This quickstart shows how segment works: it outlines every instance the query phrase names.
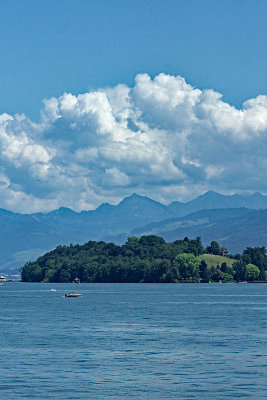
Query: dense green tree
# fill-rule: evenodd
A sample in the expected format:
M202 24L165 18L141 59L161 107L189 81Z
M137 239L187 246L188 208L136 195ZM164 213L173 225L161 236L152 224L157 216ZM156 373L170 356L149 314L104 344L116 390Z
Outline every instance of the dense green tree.
M260 280L264 280L266 279L265 274L266 269L267 271L267 259L266 248L264 247L257 247L251 248L253 247L248 247L244 250L243 254L242 259L245 264L249 264L250 263L255 265L259 268L260 272L259 278Z
M42 279L42 275L43 277L41 266L36 263L26 263L24 267L21 272L21 277L22 281L29 282L40 282Z
M234 280L233 275L228 273L224 273L224 276L223 281L226 282L234 282Z
M209 281L209 277L207 263L206 264L205 260L201 260L199 267L199 272L200 278L202 282L207 282Z
M210 245L211 246L208 246L206 250L208 254L210 254L219 255L220 249L219 245L216 241L212 241Z
M223 262L221 265L220 269L223 273L227 272L227 266L226 262Z
M244 281L246 278L246 266L244 262L240 261L237 261L233 263L234 277L236 281Z
M259 278L260 274L260 269L255 265L250 263L246 265L246 279L249 281L257 280Z
M180 279L182 281L190 281L199 282L200 280L199 271L198 267L200 263L200 259L192 254L187 254L185 253L183 254L176 255L175 262L178 267Z
M210 279L211 281L216 282L223 281L224 279L224 273L216 266L212 266L209 271Z

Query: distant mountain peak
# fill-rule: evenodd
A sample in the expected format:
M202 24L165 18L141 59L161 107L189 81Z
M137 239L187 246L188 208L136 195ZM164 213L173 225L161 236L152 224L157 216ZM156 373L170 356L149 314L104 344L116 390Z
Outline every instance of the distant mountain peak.
M131 203L151 203L159 205L163 207L165 207L164 205L146 196L133 193L133 194L129 196L124 198L118 205L119 206Z
M76 214L76 212L69 208L65 207L59 207L59 208L48 213L50 215L65 215Z
M204 202L205 202L208 204L207 202L212 202L223 199L228 196L226 196L222 194L216 192L212 190L209 190L196 198L186 203L186 204L190 205L191 204L198 204Z
M97 208L98 209L109 207L115 207L109 203L104 203L100 204Z
M258 192L255 192L255 193L251 195L251 197L264 198L265 197L262 193Z
M102 204L98 206L96 210L90 211L94 213L95 211L97 214L102 213L106 213L115 208L117 206L113 205L112 205L108 203L102 203Z
M215 191L211 190L208 191L204 193L200 196L199 195L199 199L201 197L220 197L224 196L224 195Z
M140 195L138 194L134 192L135 193L133 193L130 195L124 198L122 201L127 200L143 199L147 199L152 200L147 197L142 195Z

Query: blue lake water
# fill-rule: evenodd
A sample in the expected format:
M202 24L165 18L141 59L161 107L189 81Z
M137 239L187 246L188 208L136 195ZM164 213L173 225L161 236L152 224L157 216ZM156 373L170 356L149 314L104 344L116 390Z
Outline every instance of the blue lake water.
M211 399L267 399L267 284L54 284L6 283L0 287L1 314L0 319L0 398L16 400L27 399ZM71 290L83 293L83 298L64 298L64 294ZM56 292L50 292L51 287L56 288Z

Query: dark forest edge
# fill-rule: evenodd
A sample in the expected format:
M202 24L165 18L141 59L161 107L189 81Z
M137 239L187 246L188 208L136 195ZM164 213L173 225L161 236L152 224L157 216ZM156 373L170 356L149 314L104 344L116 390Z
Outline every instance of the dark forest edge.
M26 282L55 282L64 283L71 282L78 277L81 282L116 283L125 283L160 282L164 283L195 282L219 282L262 281L266 279L267 262L266 247L247 247L242 254L224 256L222 264L208 265L205 259L205 254L224 255L228 252L214 240L207 248L202 247L201 238L177 240L171 243L166 243L164 239L153 235L139 237L129 237L124 245L118 246L113 243L90 241L83 245L59 246L54 250L40 257L36 261L26 263L21 269L21 281ZM218 260L223 259L218 256Z

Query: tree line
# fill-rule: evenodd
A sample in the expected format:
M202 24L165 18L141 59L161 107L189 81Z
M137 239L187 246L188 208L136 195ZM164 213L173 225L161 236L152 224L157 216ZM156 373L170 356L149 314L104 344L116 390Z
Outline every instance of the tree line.
M265 247L246 248L242 254L228 256L228 259L234 258L235 262L228 262L226 257L224 263L208 266L205 259L198 258L205 253L216 254L220 251L220 246L214 241L206 248L202 245L200 237L193 239L186 238L167 244L163 238L153 235L139 237L129 237L124 245L120 246L102 241L90 241L83 245L59 246L54 250L40 257L36 261L26 263L21 270L21 280L25 282L71 282L77 277L83 282L126 282L130 283L151 282L164 282L168 283L187 282L225 282L251 280L265 280L265 272L267 268L267 256Z

